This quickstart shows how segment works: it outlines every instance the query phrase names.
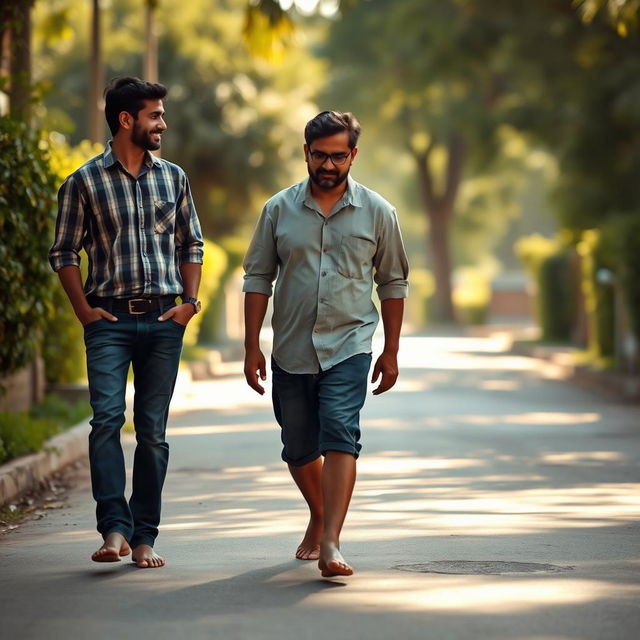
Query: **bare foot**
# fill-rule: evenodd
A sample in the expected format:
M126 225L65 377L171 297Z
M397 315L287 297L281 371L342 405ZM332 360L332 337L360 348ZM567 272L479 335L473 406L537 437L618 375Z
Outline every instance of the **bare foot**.
M322 523L317 523L311 518L303 539L296 551L295 557L300 560L318 560L320 555L320 542L322 526Z
M130 547L123 535L117 532L111 532L105 537L103 545L95 552L91 556L92 560L96 562L115 562L120 561L121 556L127 556L131 551Z
M140 544L133 549L132 557L132 561L136 563L137 567L142 568L157 568L165 566L165 560L154 552L153 548L149 545L144 544Z
M318 566L323 577L342 576L349 576L353 574L353 569L350 565L346 563L336 544L329 542L323 542L321 545Z

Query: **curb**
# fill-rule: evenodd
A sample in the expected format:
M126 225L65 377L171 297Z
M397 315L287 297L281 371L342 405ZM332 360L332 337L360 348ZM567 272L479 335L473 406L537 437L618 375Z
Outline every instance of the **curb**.
M87 419L46 442L45 450L18 458L0 466L0 507L5 505L18 496L37 487L52 474L66 466L82 458L87 456L87 440L90 427Z

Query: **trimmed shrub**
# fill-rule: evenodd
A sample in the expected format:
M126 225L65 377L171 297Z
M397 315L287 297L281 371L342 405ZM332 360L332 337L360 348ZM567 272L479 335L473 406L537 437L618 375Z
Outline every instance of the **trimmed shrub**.
M628 214L621 214L606 224L602 230L603 244L606 248L608 261L612 264L629 318L630 328L636 338L640 343L640 218L638 214L632 213Z
M570 341L575 322L576 314L578 279L574 269L573 250L568 247L562 247L542 261L538 273L538 305L543 339L547 341L556 341L563 342Z
M615 355L614 288L610 283L603 282L599 275L602 269L614 270L612 253L608 243L603 241L602 235L599 230L589 230L582 233L582 239L576 247L581 259L582 288L587 316L588 330L588 347L592 355L597 358L610 358Z
M519 239L515 247L517 254L531 275L536 286L535 305L536 318L541 331L541 338L546 341L570 341L577 314L577 289L579 285L573 250L569 244L569 239L562 236L550 238L535 234Z

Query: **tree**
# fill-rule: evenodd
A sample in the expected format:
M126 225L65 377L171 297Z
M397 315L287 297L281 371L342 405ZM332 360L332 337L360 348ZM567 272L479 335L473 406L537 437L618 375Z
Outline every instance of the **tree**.
M333 74L326 95L334 103L356 111L383 139L391 136L411 154L424 210L429 222L429 241L436 283L435 320L450 323L454 318L451 288L452 263L450 231L463 176L489 168L499 149L496 135L506 103L508 87L504 81L504 53L493 45L497 32L487 15L474 11L473 3L436 0L409 0L399 3L388 0L371 0L345 12L333 26L324 53L329 59Z
M213 239L236 231L241 224L253 222L264 199L292 179L294 166L291 159L301 153L303 124L313 112L313 95L322 78L321 66L308 55L300 45L292 44L285 59L276 64L256 57L247 50L242 37L247 0L194 0L186 4L183 0L161 0L153 16L158 29L160 81L168 86L167 113L169 128L163 144L163 156L178 161L187 171L206 234ZM49 5L40 2L36 7L36 54L38 61L38 79L46 79L50 90L45 99L50 127L67 135L73 145L87 136L88 126L84 98L87 85L86 62L91 46L89 30L91 6L83 5L67 17L72 27L54 37L46 37L42 27L48 23ZM146 41L143 6L136 0L111 0L108 11L103 11L103 29L111 35L103 42L106 77L141 73Z

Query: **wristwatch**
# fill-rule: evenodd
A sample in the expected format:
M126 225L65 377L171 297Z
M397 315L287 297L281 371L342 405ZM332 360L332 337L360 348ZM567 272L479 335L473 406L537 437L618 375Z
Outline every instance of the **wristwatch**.
M188 303L193 305L194 309L194 313L196 314L201 311L201 301L196 298L192 297L181 297L182 301L184 304Z

